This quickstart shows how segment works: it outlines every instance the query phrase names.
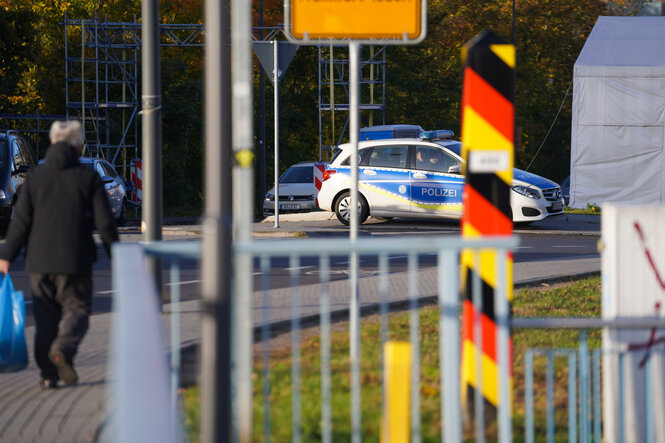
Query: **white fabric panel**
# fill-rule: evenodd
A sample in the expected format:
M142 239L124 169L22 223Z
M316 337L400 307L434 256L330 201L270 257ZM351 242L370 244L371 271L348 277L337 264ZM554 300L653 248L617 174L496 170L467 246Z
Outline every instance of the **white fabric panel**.
M599 17L575 64L571 132L571 152L570 207L585 208L588 202L602 204L606 202L639 204L664 203L665 189L664 137L665 123L665 17Z
M576 79L574 94L578 103L577 125L662 125L665 121L665 75L661 78L599 78L585 77Z
M610 70L614 72L613 76L634 76L638 74L642 76L662 76L665 72L665 47L662 43L665 39L665 17L599 17L582 50L575 64L575 76L590 76L606 75Z
M587 203L626 202L637 204L663 203L663 128L659 126L646 127L626 126L577 126L576 150L571 153L571 170L570 207L585 208Z

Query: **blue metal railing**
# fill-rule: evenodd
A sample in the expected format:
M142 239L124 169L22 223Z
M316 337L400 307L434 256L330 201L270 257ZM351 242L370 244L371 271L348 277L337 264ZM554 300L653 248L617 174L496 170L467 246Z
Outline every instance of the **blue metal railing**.
M431 238L396 239L389 242L360 239L353 243L339 239L274 241L270 240L235 244L234 255L254 258L257 269L254 293L234 295L251 299L255 313L250 329L259 331L263 342L261 354L262 387L259 391L263 405L263 440L271 440L270 383L271 366L269 341L275 322L287 322L291 328L292 441L302 441L301 327L303 317L316 318L320 329L321 357L321 441L332 441L331 368L331 319L340 304L335 296L348 293L349 280L338 281L333 278L341 265L341 258L355 253L362 259L371 259L377 271L365 276L358 282L360 294L379 310L381 344L387 341L389 304L398 300L407 303L412 314L418 310L418 297L434 295L439 307L440 389L452 395L441 395L441 419L442 441L462 441L459 374L459 253L462 248L499 248L503 251L516 246L516 239L487 239L472 241L449 237ZM656 319L618 320L549 318L541 319L507 318L507 307L502 306L504 284L499 280L494 304L499 307L497 322L500 328L498 352L503 354L499 380L501 396L510 396L504 381L508 379L507 344L500 344L507 339L508 327L541 329L556 328L581 330L579 347L575 349L528 349L525 356L525 441L532 442L544 438L553 442L557 434L555 395L555 362L563 358L567 363L567 432L569 441L598 442L602 439L601 378L601 359L604 355L600 349L588 350L585 330L602 328L615 329L638 329L665 328L665 321ZM201 246L199 242L164 242L138 246L145 256L159 257L170 264L171 312L170 406L172 419L177 420L180 361L180 285L182 260L200 259ZM545 358L546 422L545 435L535 435L534 364L539 358ZM272 288L270 278L274 259L286 259L289 284L284 288ZM511 441L513 429L510 409L499 409L499 436L501 441ZM308 256L313 259L318 282L303 286L303 265ZM626 352L615 352L619 361L619 393L623 396L625 379L622 362ZM410 318L412 350L418 348L418 318ZM420 416L417 406L412 411L412 438L419 438ZM391 271L390 262L397 254L406 259L406 271ZM435 268L418 267L419 258L430 254L436 258ZM646 375L647 393L651 393L653 382L652 359L648 358ZM624 417L625 398L619 400L620 436L626 435ZM114 252L114 278L124 257L121 244ZM419 379L411 378L412 405L418 403ZM654 400L649 395L644 406L648 417L654 417ZM653 420L648 418L645 441L654 441ZM404 291L395 299L395 283L402 280ZM498 263L499 279L505 278L505 265ZM137 268L117 278L134 278ZM253 352L250 347L236 352ZM484 431L481 427L477 432L480 439ZM423 289L432 276L432 285ZM274 314L281 306L283 314Z

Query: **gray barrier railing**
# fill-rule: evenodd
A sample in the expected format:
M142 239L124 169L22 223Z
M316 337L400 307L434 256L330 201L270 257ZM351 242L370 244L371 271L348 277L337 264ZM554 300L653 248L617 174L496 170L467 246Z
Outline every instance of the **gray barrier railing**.
M357 285L361 304L378 306L381 318L381 350L387 340L387 312L389 303L401 301L408 304L412 361L410 385L411 399L411 441L420 441L420 367L418 301L422 296L435 296L439 305L440 381L440 391L456 394L441 396L441 427L445 441L462 441L459 364L460 346L459 321L459 272L458 257L462 249L497 250L497 270L505 269L506 252L517 245L517 238L481 238L470 240L457 237L425 237L427 238L361 239L351 242L345 239L317 239L239 243L235 245L235 254L256 257L260 262L262 305L262 337L265 344L271 334L271 325L276 319L271 317L271 310L280 307L272 305L271 295L278 295L280 291L271 291L268 284L272 258L287 257L290 263L292 309L290 313L293 331L301 330L298 319L305 315L317 314L320 327L321 357L321 441L333 442L331 399L330 349L331 329L331 301L335 295L343 297L353 292L351 285ZM508 303L505 291L505 272L499 272L495 300L499 330L497 349L506 351L499 358L500 374L508 374ZM320 302L318 312L304 311L300 305L309 305L299 290L298 281L304 258L315 258L320 271L320 279L309 299ZM349 266L354 258L376 260L377 275L364 276L355 282L353 278L340 282L331 282L331 266ZM263 441L270 441L270 348L266 343L263 347ZM299 441L302 424L299 420L300 415L299 392L293 398L293 429L294 441ZM295 378L294 389L300 386L299 347L296 343L292 348L292 367ZM360 387L352 385L352 424L361 422L359 407L353 401L360 401ZM501 440L510 442L511 416L509 411L503 414L500 407L501 422L499 428L508 433L500 434ZM406 271L389 273L388 261L397 255L406 261ZM418 267L419 257L428 254L436 256L436 265L427 270ZM354 335L358 319L351 318L359 309L343 308L344 312L348 309L351 342L358 339ZM360 380L360 364L350 354L350 378ZM362 437L360 428L352 426L351 439L359 442ZM499 378L500 392L508 396L508 384ZM401 285L402 291L388 291L394 285ZM241 297L248 297L252 294L235 294ZM423 285L423 280L430 281L430 286ZM336 263L333 257L342 257ZM478 261L476 269L481 269Z
M235 244L234 254L239 257L251 257L252 268L235 270L255 275L254 290L250 294L233 294L251 300L253 315L246 327L250 334L257 332L263 343L260 355L261 368L262 440L271 441L271 359L269 342L276 324L291 331L292 414L291 418L292 442L303 441L302 397L301 330L314 322L319 328L321 362L320 441L333 442L331 391L331 340L333 315L349 315L348 299L349 285L357 284L363 309L371 307L380 313L380 344L387 342L389 331L387 316L392 303L408 308L413 375L420 372L418 307L421 298L435 300L439 308L439 380L441 395L441 440L448 442L462 441L461 409L460 405L459 254L462 248L499 249L498 258L517 244L517 238L492 238L465 240L455 237L382 239L360 239L353 243L345 239L269 240ZM547 441L554 441L556 431L554 419L554 361L559 355L568 360L568 441L599 441L601 433L600 372L601 350L589 351L583 334L578 349L529 349L525 356L525 441L539 440L544 436L534 435L533 396L534 390L533 361L541 356L546 357ZM163 242L144 245L120 245L114 249L114 280L130 246L141 248L144 254L162 257L171 267L171 341L173 345L169 370L171 374L170 392L172 419L177 415L177 394L179 367L179 260L200 257L200 242ZM509 328L559 328L566 329L619 328L665 328L665 322L656 319L603 321L599 319L508 319L504 276L500 274L494 301L498 312L503 312L496 321L500 328L499 340L506 340ZM420 441L420 379L415 375L411 377L411 441ZM510 366L505 354L507 343L497 343L497 350L504 349L504 355L499 355L500 368L498 381L501 395L508 396L506 378ZM121 272L113 284L120 291L133 289L131 296L136 297L136 285L129 282L140 267L133 266L132 272ZM499 441L512 440L512 414L499 412ZM361 277L355 283L347 278L351 254L357 254ZM271 287L277 268L285 271L282 287ZM253 353L251 348L237 349L234 358L247 358L237 353ZM649 400L647 411L653 415L653 401ZM237 374L233 376L251 379L251 374ZM647 437L653 437L653 430L647 429ZM136 334L125 339L136 340ZM505 269L499 262L497 270ZM351 371L360 366L350 365Z
M516 318L511 321L512 328L539 329L571 329L581 331L578 348L531 348L526 350L524 358L525 396L524 401L525 419L524 434L526 443L544 439L548 442L554 442L556 433L555 407L555 362L557 357L567 360L567 383L564 388L568 397L566 409L568 441L592 442L611 441L643 441L649 443L657 441L654 426L661 418L654 413L657 409L655 398L658 386L653 375L657 370L657 357L663 358L663 351L653 349L654 343L648 342L634 350L622 349L588 349L587 330L602 329L607 331L626 330L650 330L665 329L665 319L651 317L607 320L596 318ZM625 370L627 361L631 359L641 359L644 370L644 430L628 429L626 422L626 385L633 382ZM603 434L601 379L603 358L614 357L617 361L618 372L616 380L605 380L605 384L616 382L619 394L618 413L612 416L612 420L618 422L618 432L612 437ZM546 359L545 389L546 399L545 422L546 430L545 435L535 435L535 420L534 393L536 389L534 379L534 363L539 357ZM612 364L606 359L605 365Z

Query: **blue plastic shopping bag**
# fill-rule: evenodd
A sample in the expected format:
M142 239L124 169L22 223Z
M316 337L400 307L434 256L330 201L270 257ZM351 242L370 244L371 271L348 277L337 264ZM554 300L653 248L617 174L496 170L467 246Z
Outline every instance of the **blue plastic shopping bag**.
M0 287L0 372L13 372L21 370L26 367L28 362L27 355L27 348L25 338L25 306L22 291L15 291L12 281L8 273L2 280Z

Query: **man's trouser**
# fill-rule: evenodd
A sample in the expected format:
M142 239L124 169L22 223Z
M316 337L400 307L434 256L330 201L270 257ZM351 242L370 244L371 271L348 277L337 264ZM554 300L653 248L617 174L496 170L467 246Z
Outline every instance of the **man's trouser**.
M57 378L57 369L50 361L48 355L51 349L61 350L67 360L71 364L80 343L88 329L92 298L92 280L90 274L45 274L31 273L30 277L34 315L36 325L35 346L35 359L43 378Z

